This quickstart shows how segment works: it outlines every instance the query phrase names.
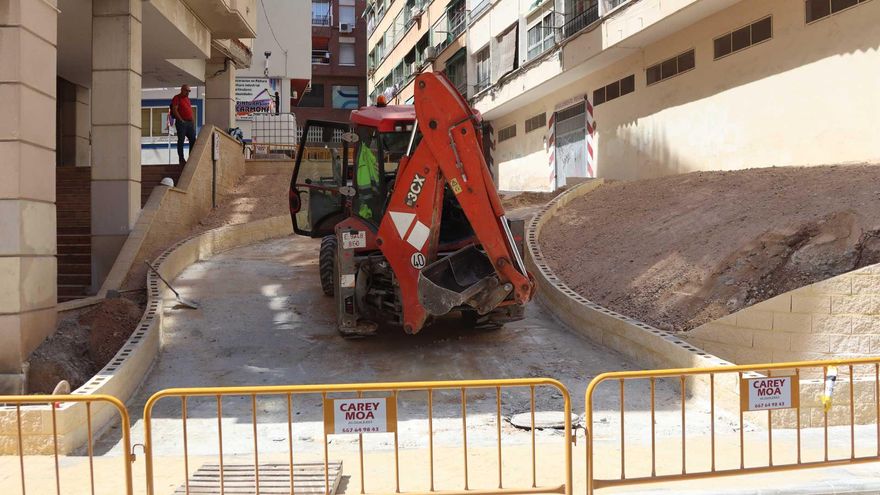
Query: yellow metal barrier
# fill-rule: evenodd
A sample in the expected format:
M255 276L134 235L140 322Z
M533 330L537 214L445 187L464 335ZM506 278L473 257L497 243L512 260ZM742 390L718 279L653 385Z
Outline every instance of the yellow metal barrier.
M880 357L838 360L602 373L593 379L587 388L585 406L587 494L592 495L598 488L653 482L681 480L867 462L880 461ZM618 420L614 415L619 414L619 433L615 431L611 436L619 439L619 476L596 477L596 461L617 464L616 456L609 453L615 446L603 445L602 456L596 456L597 423L595 419L597 387L606 383L615 389L604 395L603 402L618 402L619 412L612 407L602 410L613 415L602 422L608 424ZM650 417L650 450L636 447L636 454L628 456L626 445L626 384L643 379L639 396L630 400L648 400ZM662 439L680 448L658 447L657 422L658 411L656 393L661 382L679 394L680 410L680 440ZM708 400L708 410L691 411L690 418L708 419L708 437L688 433L687 395ZM733 418L730 437L719 435L716 415L725 409L739 415L738 424ZM836 427L835 439L848 438L845 449L836 448L837 456L829 454L829 426ZM803 444L808 437L822 446L813 452L805 450ZM856 423L864 424L877 435L856 434ZM639 475L627 474L628 465L644 472ZM667 402L665 413L678 420L678 412L669 411ZM688 467L701 463L705 466L695 470ZM774 400L763 400L760 394L766 394ZM721 409L716 407L718 402L726 402ZM753 419L748 424L745 420L746 414ZM815 460L806 460L808 452ZM819 397L832 390L829 397ZM722 446L722 440L732 441ZM746 429L755 430L746 435ZM791 388L787 397L786 386Z
M0 405L6 404L3 413L7 414L14 410L14 434L19 467L21 491L22 495L28 493L29 480L26 475L25 463L41 461L35 455L50 453L54 458L54 492L58 494L74 492L67 482L62 483L59 447L59 435L67 434L78 436L76 431L65 432L63 427L59 426L59 417L62 413L57 410L70 402L75 407L83 406L85 410L86 440L88 462L88 477L81 473L67 477L74 478L78 483L77 492L84 490L86 480L92 495L96 493L96 470L93 448L94 442L92 424L93 415L103 414L103 411L96 411L98 405L112 406L119 413L123 453L122 457L124 489L119 487L120 478L117 471L113 476L107 478L113 482L113 492L124 490L125 494L132 495L132 482L130 426L129 414L123 403L114 397L103 395L32 395L28 396L0 396ZM37 493L47 493L48 485L43 465L38 467L40 485L30 492ZM51 421L51 429L44 424L47 418ZM68 425L74 429L82 428L79 424ZM46 405L44 408L37 407L23 408L23 406L30 406Z
M294 159L299 145L293 144L285 144L256 142L252 142L245 145L251 149L252 154L284 154ZM332 159L333 155L330 148L318 146L306 146L303 157L305 160L324 161L328 161ZM353 146L348 149L349 158L349 162L352 162L354 157L354 148ZM339 153L341 153L341 148L334 148Z
M286 405L287 450L286 467L289 472L289 486L276 487L294 492L294 467L293 398L309 393L322 399L321 408L324 421L323 446L323 492L331 492L328 441L328 436L337 432L357 434L359 473L361 493L365 493L364 436L370 429L347 429L333 420L337 402L344 404L348 401L384 399L387 409L382 412L387 418L387 433L393 433L394 470L394 493L401 493L397 406L401 393L407 393L407 403L412 395L425 400L428 441L428 471L427 490L407 493L452 493L483 495L518 493L572 493L572 447L571 400L568 390L555 379L526 379L346 384L326 385L190 388L166 389L155 394L146 402L144 411L147 494L154 495L155 440L153 434L154 407L161 399L178 398L181 406L182 446L186 480L183 487L184 493L190 493L190 442L187 431L188 402L199 396L216 404L216 436L219 444L215 454L219 461L219 489L223 493L225 476L223 445L223 398L234 396L249 400L253 439L253 484L246 487L260 494L260 447L258 440L257 398L272 397ZM495 399L492 403L497 429L497 489L475 489L468 484L468 393L476 389L495 391ZM517 390L528 393L531 415L531 486L506 487L504 483L502 429L502 391L509 393ZM461 490L435 490L435 428L434 424L435 392L452 390L460 399L462 434L460 447L463 453L463 481ZM564 466L560 467L563 475L562 484L538 487L537 455L535 433L535 394L538 387L548 387L561 396L564 408ZM206 407L201 407L201 418L205 418ZM407 462L414 462L413 456L406 456ZM508 463L514 462L505 457Z

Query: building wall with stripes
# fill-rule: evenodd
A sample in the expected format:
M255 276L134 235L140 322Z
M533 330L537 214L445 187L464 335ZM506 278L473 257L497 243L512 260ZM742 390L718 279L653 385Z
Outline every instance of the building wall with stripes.
M514 124L519 125L517 137L497 144L496 156L501 189L548 190L549 127L540 138L524 132L524 121L543 110L549 118L559 102L589 95L597 89L631 75L635 75L635 91L595 106L597 176L606 178L631 180L701 170L729 170L768 166L805 166L838 163L880 162L880 144L875 131L880 110L880 29L880 2L870 0L812 23L805 22L805 0L746 0L647 46L543 99L493 120L495 130ZM715 60L714 39L768 16L772 16L772 38ZM648 86L646 68L692 49L695 55L695 68Z

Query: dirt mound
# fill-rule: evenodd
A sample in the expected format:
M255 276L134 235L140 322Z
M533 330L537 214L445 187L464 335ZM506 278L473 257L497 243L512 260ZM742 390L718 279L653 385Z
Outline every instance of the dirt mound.
M112 299L104 301L80 317L78 322L89 327L89 353L94 363L99 363L101 367L110 361L127 340L140 320L144 310L133 302L126 299Z
M701 172L633 182L608 183L570 204L546 224L540 241L549 265L570 287L599 304L667 330L687 330L792 289L880 261L880 165L769 168L730 172Z
M508 193L502 193L502 204L506 211L524 207L543 205L547 203L563 192L566 188L561 188L553 192L530 192Z
M56 332L40 345L29 358L28 393L51 393L60 380L67 380L73 389L80 387L109 362L124 344L135 329L145 308L130 299L110 299L76 313L67 315L60 321Z

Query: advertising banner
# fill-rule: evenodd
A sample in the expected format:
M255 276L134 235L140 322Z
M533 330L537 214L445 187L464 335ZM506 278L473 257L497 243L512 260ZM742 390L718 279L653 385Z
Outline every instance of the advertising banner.
M279 80L275 79L259 78L236 78L236 118L239 120L251 120L252 113L267 113L275 111L275 104L274 97L276 92L280 92Z

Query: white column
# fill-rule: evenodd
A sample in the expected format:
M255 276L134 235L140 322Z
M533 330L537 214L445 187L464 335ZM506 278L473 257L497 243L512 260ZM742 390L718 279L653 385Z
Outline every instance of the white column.
M141 49L142 41L141 0L92 0L93 27L92 38L92 162L91 179L92 273L93 288L98 288L102 284L140 212L141 174Z
M235 86L236 68L231 60L221 58L220 60L212 59L206 64L205 85L205 125L211 124L225 131L232 127L236 127L235 120Z
M0 234L0 393L22 393L24 386L22 365L31 353L55 328L57 287L55 193L57 34L58 11L54 0L3 0L0 4L0 100L3 104L3 116L0 120Z

